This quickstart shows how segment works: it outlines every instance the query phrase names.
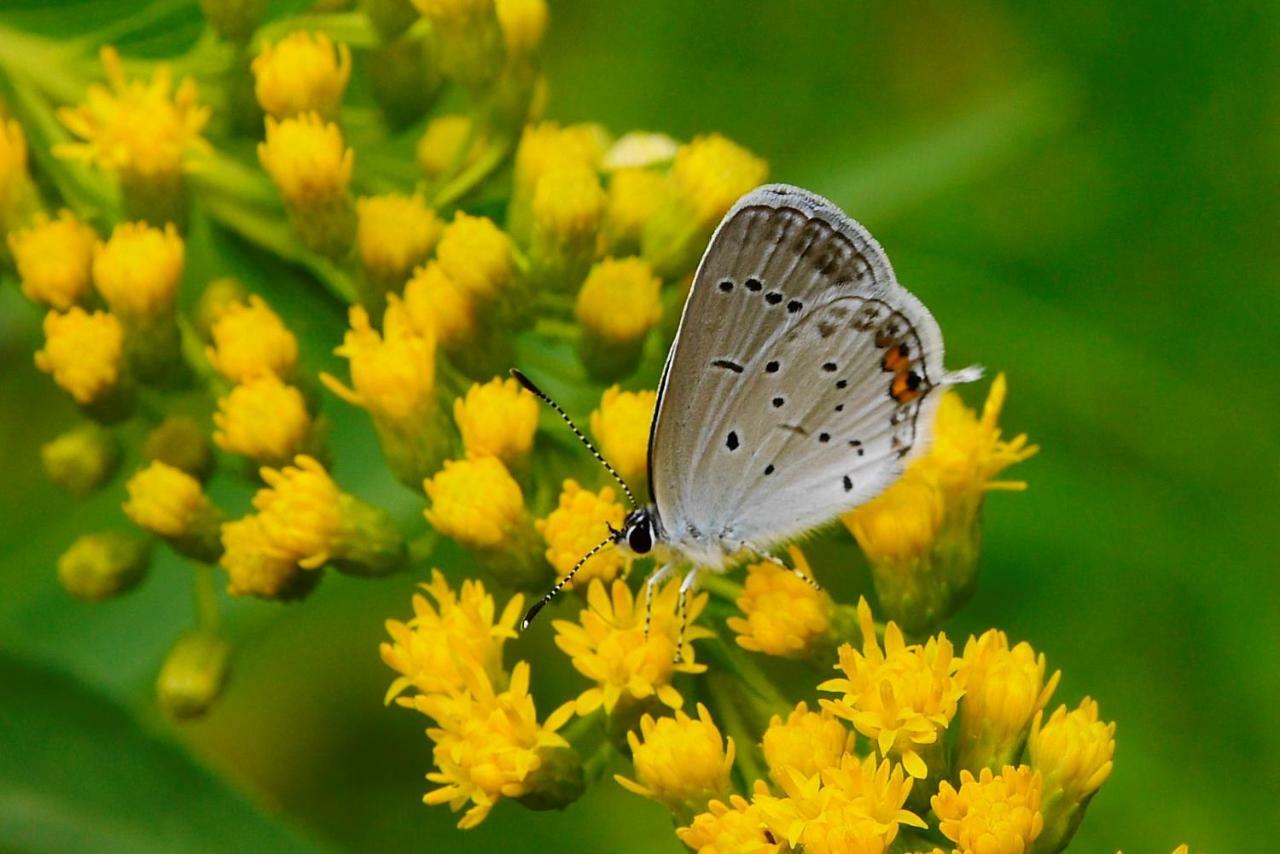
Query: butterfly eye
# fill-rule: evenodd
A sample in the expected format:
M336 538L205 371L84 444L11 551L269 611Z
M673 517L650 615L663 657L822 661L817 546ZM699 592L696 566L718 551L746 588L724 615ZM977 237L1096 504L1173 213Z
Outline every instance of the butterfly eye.
M642 555L648 553L652 547L652 539L648 523L642 522L632 527L628 534L628 546L635 554Z

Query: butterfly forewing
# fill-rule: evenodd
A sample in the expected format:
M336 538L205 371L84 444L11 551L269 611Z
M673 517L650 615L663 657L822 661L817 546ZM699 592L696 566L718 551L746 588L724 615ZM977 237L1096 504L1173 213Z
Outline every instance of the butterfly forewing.
M798 535L875 496L899 475L904 461L922 443L942 373L942 343L936 324L917 299L897 285L886 256L869 234L827 201L797 188L770 184L744 197L721 223L699 267L664 374L651 437L651 490L660 517L672 542L709 539L762 547Z

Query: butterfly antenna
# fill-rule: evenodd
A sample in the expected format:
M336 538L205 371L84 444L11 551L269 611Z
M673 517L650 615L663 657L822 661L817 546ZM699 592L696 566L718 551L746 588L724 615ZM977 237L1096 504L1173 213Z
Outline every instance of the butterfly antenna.
M520 624L521 631L526 630L541 610L553 600L572 579L581 567L592 557L613 541L612 535L587 552L564 577L558 580L552 588L537 602L529 609Z
M631 489L616 471L580 430L565 411L560 406L538 387L522 372L517 369L512 368L509 373L525 388L551 407L568 425L580 441L603 466L617 482L626 495L633 509L638 506Z

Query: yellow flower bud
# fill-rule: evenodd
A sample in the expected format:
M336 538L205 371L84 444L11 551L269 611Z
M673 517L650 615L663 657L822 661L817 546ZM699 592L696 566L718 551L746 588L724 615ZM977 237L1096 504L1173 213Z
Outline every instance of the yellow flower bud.
M579 353L592 376L607 380L616 379L634 372L640 360L646 335L662 319L661 283L646 263L638 258L605 259L593 266L578 294L575 315L584 328Z
M985 767L995 770L1013 762L1020 756L1032 719L1045 705L1059 681L1060 673L1055 671L1045 682L1046 661L1043 654L1037 655L1028 643L1022 642L1011 648L1005 633L992 629L977 638L970 637L964 650L963 667L966 672L966 693L959 706L959 736L956 749L956 767L976 772Z
M514 239L523 246L529 242L533 225L532 204L538 182L547 173L561 167L585 166L593 170L597 168L609 144L607 132L599 125L583 124L562 128L554 122L543 122L525 127L516 154L513 170L514 185L507 215L507 227Z
M169 416L149 432L143 445L143 457L148 460L161 462L185 472L202 481L211 473L214 462L212 452L204 430L194 419L186 416Z
M250 66L255 79L255 94L265 113L278 118L286 118L309 112L314 112L331 119L336 116L351 73L351 54L346 44L335 45L325 33L293 32L274 44L266 43Z
M238 280L232 277L220 277L209 282L200 293L192 319L195 328L203 339L210 340L212 328L225 311L235 304L246 302L250 295L246 287Z
M177 719L189 719L203 715L220 695L229 673L231 646L229 642L209 630L192 630L179 637L169 652L157 678L156 689L159 705L168 713Z
M458 212L445 229L436 248L436 258L443 272L473 297L487 299L496 297L513 285L516 274L514 248L509 238L489 219Z
M676 832L679 839L692 850L700 854L777 854L791 849L779 840L766 827L759 806L734 793L730 796L728 805L719 800L712 800L705 811L695 817L687 827L678 828Z
M621 528L627 509L616 501L613 488L606 486L596 493L585 490L573 479L564 480L557 507L545 519L537 520L536 527L546 543L546 558L555 570L557 577L565 577L579 560L609 535L609 526ZM620 550L608 548L597 553L579 568L572 584L573 589L586 591L591 581L598 578L607 584L629 569L630 561Z
M422 335L432 335L446 352L455 353L471 343L477 331L477 320L474 299L462 286L446 274L438 262L433 261L416 270L405 288L404 305L415 327Z
M40 453L43 468L49 479L77 497L84 497L92 493L113 475L120 458L119 444L112 433L91 422L85 422L42 445Z
M37 215L32 226L9 233L8 240L20 281L23 294L30 299L60 310L83 301L90 292L93 255L97 237L92 228L81 222L70 211L62 210L57 219L50 219L43 213Z
M314 251L332 257L339 257L346 253L354 236L355 214L349 188L354 162L354 152L345 146L338 125L326 122L317 114L312 112L281 120L269 116L266 121L266 140L258 146L259 159L279 191L289 212L290 219L301 240Z
M1062 705L1045 722L1042 711L1036 713L1027 747L1031 764L1044 779L1043 811L1045 823L1044 850L1060 851L1066 848L1084 815L1088 803L1112 773L1115 748L1115 722L1105 723L1099 719L1097 702L1086 696L1077 709L1070 711Z
M648 440L657 394L651 391L624 392L616 385L605 391L600 406L590 415L590 430L597 440L602 453L633 489L642 492L641 488L647 479Z
M113 312L127 323L137 319L150 319L172 314L179 284L183 275L185 252L183 241L171 223L162 230L139 222L117 225L107 243L96 245L92 265L93 278L97 289Z
M844 753L853 751L854 734L827 711L810 711L806 703L800 702L784 721L780 715L773 715L761 741L761 747L772 778L776 781L784 780L787 768L807 778L816 775L824 769L838 766Z
M513 471L521 471L525 465L532 447L539 414L539 404L534 396L513 379L497 377L485 384L473 384L464 396L455 399L453 413L468 457L492 456L497 458Z
M479 140L472 140L472 123L470 117L463 115L448 115L431 119L416 147L416 160L427 181L435 181L475 161L479 148ZM469 142L471 146L464 156L464 148Z
M118 386L122 378L124 335L123 327L112 314L96 311L91 314L78 307L73 307L64 313L50 311L45 317L43 326L46 343L35 355L35 364L42 371L51 375L56 383L67 392L80 404L86 406L104 401Z
M237 596L250 595L268 599L290 599L299 597L310 591L319 577L318 573L302 571L294 560L278 551L266 537L259 515L251 514L241 519L227 522L222 525L221 536L223 551L220 562L229 577L228 592Z
M150 561L150 543L122 532L108 532L81 536L58 558L57 569L59 582L69 594L87 601L100 601L132 589L145 577Z
M435 247L443 229L443 223L418 195L385 194L378 196L360 198L357 203L357 246L365 272L383 291L400 289L414 268L425 261Z
M242 383L264 374L272 374L285 380L293 373L299 353L296 337L285 326L277 314L257 295L251 295L246 302L233 303L225 307L210 329L212 344L206 351L210 363L215 370L232 382Z
M129 496L123 507L125 515L141 528L168 541L179 553L200 561L214 562L221 553L220 531L223 515L206 497L199 481L188 473L160 462L153 462L130 477L126 487Z
M613 173L609 181L608 198L600 235L600 251L617 255L639 253L644 229L662 204L668 189L668 177L651 169L623 168Z
M277 464L290 459L296 454L306 449L312 440L312 422L302 394L297 388L286 384L273 374L264 374L236 386L219 400L213 418L216 429L213 434L214 442L224 451L245 456L258 463Z
M958 789L944 780L931 802L937 816L941 833L965 851L1026 852L1040 835L1045 823L1040 810L1042 783L1040 774L1025 766L1005 766L998 776L985 767L977 778L967 770L960 771L960 785Z
M776 656L806 658L830 649L832 645L831 627L834 604L829 595L795 572L770 561L763 561L749 566L742 596L736 601L744 617L729 617L727 626L737 634L737 643L745 649ZM797 568L811 579L812 573L801 551L793 546L789 552Z
M430 23L439 53L439 63L445 74L469 89L483 88L491 82L503 67L505 46L495 7L495 0L413 0L414 5Z
M664 717L656 720L647 714L641 720L641 737L632 732L628 735L637 781L615 774L615 779L628 790L660 802L670 810L681 824L687 823L713 799L726 800L732 791L729 777L735 752L733 740L722 736L704 705L698 704L698 718L692 718L679 710L674 717Z
M594 256L599 228L604 215L607 199L595 169L583 163L567 162L550 169L537 180L532 201L532 229L529 252L532 278L540 287L571 292L580 285Z
M496 13L503 34L507 55L510 59L526 59L536 52L542 41L547 27L548 11L546 0L495 0Z

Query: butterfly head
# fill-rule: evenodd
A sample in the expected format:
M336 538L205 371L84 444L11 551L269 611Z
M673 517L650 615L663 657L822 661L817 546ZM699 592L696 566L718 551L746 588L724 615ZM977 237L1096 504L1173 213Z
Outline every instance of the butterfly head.
M657 541L656 515L651 507L641 507L633 510L626 516L621 528L610 528L613 545L631 556L644 556L652 551Z

